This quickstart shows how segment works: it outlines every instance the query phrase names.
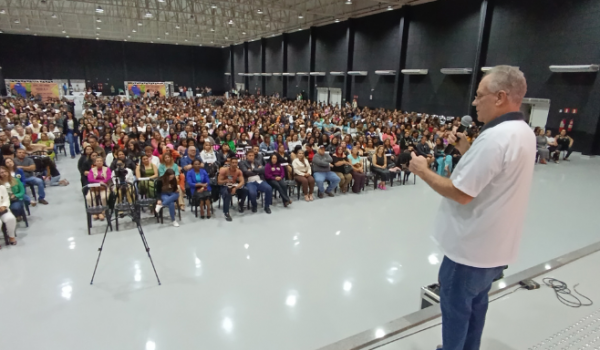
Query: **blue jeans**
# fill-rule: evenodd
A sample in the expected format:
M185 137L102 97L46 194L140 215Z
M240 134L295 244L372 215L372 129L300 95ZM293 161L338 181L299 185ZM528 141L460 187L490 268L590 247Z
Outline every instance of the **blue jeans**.
M262 181L259 185L257 182L252 182L245 184L249 194L249 201L253 208L257 208L257 193L258 191L262 192L265 197L264 200L264 205L266 209L271 205L272 201L272 189L270 185L266 181Z
M442 328L443 350L479 350L488 306L488 293L494 280L502 273L504 266L489 268L477 268L456 263L445 256L439 271L440 292L442 317Z
M171 219L171 221L175 221L175 201L176 203L179 197L179 193L177 192L176 192L168 194L169 193L162 193L161 196L162 205L164 206L168 206Z
M229 213L230 204L232 199L231 190L226 186L221 186L220 191L221 196L223 200L223 211L224 215ZM245 188L241 188L236 191L237 197L242 206L247 196L247 191Z
M10 207L11 212L16 216L24 216L25 214L23 203L24 202L18 201L13 201L15 202L11 202Z
M443 157L438 157L436 158L437 168L437 173L442 176L446 177L445 167L448 166L449 171L452 171L452 157L451 155L447 155Z
M73 132L69 130L66 135L66 140L69 144L71 157L72 156L73 158L76 154L80 154L79 142L78 141L78 136L74 135L74 133Z
M45 192L44 181L38 177L32 176L25 179L26 186L27 185L33 185L37 187L38 193L38 199L41 200L45 198Z
M332 192L336 188L340 181L340 179L332 170L327 172L314 172L313 176L317 185L319 194L324 192ZM324 191L324 181L329 181L329 187Z

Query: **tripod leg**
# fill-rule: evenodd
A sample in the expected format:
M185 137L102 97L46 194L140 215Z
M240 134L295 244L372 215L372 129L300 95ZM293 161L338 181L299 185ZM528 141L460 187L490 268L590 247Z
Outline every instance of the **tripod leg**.
M139 222L136 222L137 226L139 232L145 249L147 253L152 266L159 285L161 285L161 283L153 262L153 260L150 253L150 248L148 244L141 226Z
M105 240L106 239L109 228L112 212L110 212L110 213L107 217L107 221L108 221L104 236L102 242L101 246L98 250L99 252L98 256L94 270L92 278L90 284L91 286L93 283L93 282L98 265Z

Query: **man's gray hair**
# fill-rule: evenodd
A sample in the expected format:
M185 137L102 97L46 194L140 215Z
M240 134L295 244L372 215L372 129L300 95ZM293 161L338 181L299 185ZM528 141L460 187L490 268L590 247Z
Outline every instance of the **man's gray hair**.
M485 76L490 76L490 80L488 86L489 91L494 93L502 90L506 92L509 100L514 103L521 103L521 102L525 95L527 90L527 84L523 72L517 67L505 65L500 65L494 67L485 74Z

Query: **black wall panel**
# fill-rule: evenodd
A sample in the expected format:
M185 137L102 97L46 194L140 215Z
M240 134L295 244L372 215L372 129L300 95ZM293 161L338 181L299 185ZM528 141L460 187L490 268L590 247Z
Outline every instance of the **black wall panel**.
M246 73L245 66L245 59L244 44L235 45L233 49L234 53L233 57L234 61L235 81L237 83L245 83L245 77L239 75L239 73Z
M250 42L248 44L248 73L262 73L261 58L261 40L256 41ZM262 76L253 76L249 78L249 89L250 93L255 94L261 89L262 81Z
M310 49L309 45L310 33L307 29L302 31L289 34L288 51L288 72L309 72L310 56ZM308 77L303 77L296 76L292 77L287 77L288 82L287 87L287 98L295 98L298 93L305 91L308 93Z
M226 68L222 48L213 48L151 44L126 42L89 40L2 34L0 38L0 47L9 48L0 54L0 65L3 69L3 77L11 79L84 79L90 84L103 83L104 93L109 93L111 84L117 89L124 87L124 80L155 81L172 81L177 85L191 86L196 85L210 86L215 93L222 93L225 88L224 73Z
M85 65L86 75L82 77L78 76L68 77L70 79L85 79L92 83L97 83L99 82L106 83L109 90L111 85L115 87L117 92L119 88L124 90L125 71L123 46L123 42L109 41L96 41L84 40L83 44L84 60L78 64Z
M127 80L138 81L161 81L161 67L163 67L165 77L169 77L167 81L174 81L177 85L188 86L185 82L181 81L172 75L168 66L169 63L182 58L170 50L166 51L167 45L153 45L146 48L147 44L133 42L123 46L126 65L127 63ZM174 49L179 47L175 45Z
M271 73L275 72L279 73L283 72L283 39L282 35L277 37L269 38L265 40L265 67L266 71ZM282 94L283 85L282 83L283 79L282 76L271 76L266 78L265 88L266 87L265 95L272 95L276 93Z
M316 86L322 87L342 88L342 96L345 96L344 87L344 76L333 76L328 73L331 71L347 71L348 46L347 37L348 21L342 22L315 28L315 71L320 72L327 72L326 76L316 78ZM316 99L316 90L314 88L315 94L312 98Z
M479 25L479 17L481 0L454 0L452 1L438 1L410 8L410 26L408 36L406 68L424 68L429 69L429 74L425 76L405 76L401 108L404 110L455 116L465 114L468 110L470 75L445 75L440 72L440 68L472 68L474 65Z
M374 74L375 70L397 70L400 56L400 41L399 34L400 14L398 10L356 19L355 26L353 65L352 70L363 71L368 71L368 76L364 77L360 76L348 77L352 82L352 96L358 96L358 106L394 108L394 92L396 76L379 76Z
M61 38L46 38L40 42L41 55L44 74L44 79L61 79L66 77L71 78L79 77L79 79L84 79L86 75L85 72L85 66L81 64L84 52L82 49L84 44L88 40L72 39L72 45L60 45L64 40Z
M597 133L600 114L600 77L595 73L553 73L547 68L551 65L588 64L600 62L600 7L598 1L590 0L571 1L543 0L531 0L525 1L503 0L496 3L493 16L486 65L508 64L518 66L525 74L528 84L527 97L551 99L551 104L547 127L557 131L561 119L574 120L573 137L576 141L573 147L579 151L588 152L592 151L593 134ZM558 111L565 108L577 108L578 114L563 114ZM596 149L595 153L600 153L600 149Z

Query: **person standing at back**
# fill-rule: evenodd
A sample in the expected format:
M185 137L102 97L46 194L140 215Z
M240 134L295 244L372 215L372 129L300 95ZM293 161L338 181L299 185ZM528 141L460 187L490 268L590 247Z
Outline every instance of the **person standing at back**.
M521 103L527 89L525 77L518 68L509 66L497 66L488 72L480 82L475 99L472 104L476 107L479 121L484 123L479 136L471 146L463 133L450 134L448 138L450 143L456 142L456 148L463 156L449 179L442 177L430 169L426 158L412 154L409 169L421 178L443 197L434 226L434 239L445 255L439 273L442 326L443 350L479 350L488 306L488 293L495 278L500 276L504 267L516 260L528 203L532 179L536 148L536 138L520 112Z

